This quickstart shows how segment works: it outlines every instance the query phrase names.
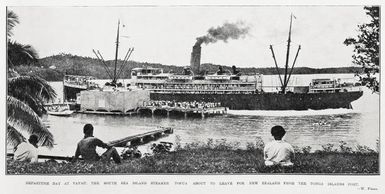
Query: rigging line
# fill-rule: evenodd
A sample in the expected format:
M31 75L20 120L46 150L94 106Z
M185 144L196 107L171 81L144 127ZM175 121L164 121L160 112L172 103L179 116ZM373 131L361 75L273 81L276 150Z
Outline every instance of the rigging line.
M111 75L111 79L113 79L113 78L109 69L108 65L106 64L104 59L99 50L97 50L97 52L101 58L103 63L107 68L107 72Z
M103 62L99 57L93 48L93 51L99 61L102 65L106 71L109 77L112 79L112 78L109 72L108 73L108 69Z
M295 64L300 50L301 49L301 45L299 45L296 55L291 68L288 79L287 80L286 85L287 85L292 74L294 67Z
M277 62L275 56L273 49L273 47L274 46L270 45L270 49L272 53L273 57L277 72L278 73L281 84L281 86L283 86L283 82L280 74Z
M131 55L134 50L134 48L132 48L127 58L126 62L125 62L123 67L119 73L119 76L123 71L124 69L127 65Z
M119 68L118 72L120 72L128 59L127 57L129 52L130 52L131 48L130 47L126 54L123 60L123 62L122 62L120 67ZM119 78L119 74L121 73L118 73L117 76L117 78Z
M132 48L129 54L125 63L124 62L124 66L119 73L118 76L119 77L121 73L122 73L124 68L128 62L128 60L130 57L134 49L135 48Z
M131 50L129 49L123 62L119 70L118 69L117 78L119 78L123 70L126 65L129 58L129 53L131 53Z

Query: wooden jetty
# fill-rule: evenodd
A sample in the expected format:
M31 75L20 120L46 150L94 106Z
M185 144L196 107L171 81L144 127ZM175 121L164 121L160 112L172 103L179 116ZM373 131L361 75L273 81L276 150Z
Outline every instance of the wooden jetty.
M222 115L227 113L227 108L225 107L216 107L200 108L180 107L160 106L154 106L148 105L146 106L142 106L138 108L138 112L145 111L151 111L152 116L153 115L157 113L157 112L162 114L160 115L166 114L164 115L170 116L170 113L176 113L183 114L185 118L189 115L200 115L203 119L207 116L214 115Z
M159 127L159 129L140 134L135 135L116 140L108 142L107 144L111 146L118 147L136 146L145 144L158 139L173 133L173 128ZM66 156L62 156L42 155L38 155L38 159L56 160L60 160L71 161L73 157ZM7 153L7 157L12 157L15 155L12 153Z
M118 112L108 111L100 111L96 110L96 111L85 110L81 110L76 113L79 113L89 114L104 115L116 115L125 116L129 115L130 116L136 115L139 113L136 111Z
M71 161L72 159L72 157L64 156L60 156L44 155L38 155L38 159L54 160L60 160ZM7 157L12 157L15 155L12 153L7 153ZM80 160L82 160L81 157Z
M153 141L165 136L173 133L173 129L171 128L164 128L162 127L157 130L152 131L140 134L127 137L117 140L112 141L108 143L110 145L116 147L124 147L132 145L135 146L145 144L151 141Z

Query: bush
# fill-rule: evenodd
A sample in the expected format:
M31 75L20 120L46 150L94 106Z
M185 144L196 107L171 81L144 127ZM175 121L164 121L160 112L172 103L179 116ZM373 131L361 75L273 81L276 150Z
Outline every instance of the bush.
M312 146L306 146L301 149L303 154L309 154L312 148L310 147Z
M363 153L375 153L376 151L372 149L367 146L356 145L356 152Z
M350 147L346 146L347 144L347 143L341 140L339 143L340 151L343 153L350 153L354 150Z
M334 148L334 145L329 143L330 144L322 145L322 151L325 152L336 152L337 150L332 148Z

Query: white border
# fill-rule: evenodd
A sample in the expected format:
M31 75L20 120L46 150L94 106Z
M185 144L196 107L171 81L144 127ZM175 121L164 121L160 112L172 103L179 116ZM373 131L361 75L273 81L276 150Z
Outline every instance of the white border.
M382 153L380 159L380 176L360 176L356 175L344 176L339 175L335 176L331 175L263 175L259 174L253 175L100 175L94 176L90 175L84 176L30 176L32 175L5 176L5 161L0 160L0 193L101 193L196 193L200 192L205 193L254 193L258 192L275 193L324 193L328 192L339 193L385 193L384 178L384 159ZM0 31L1 36L0 40L1 50L0 48L1 68L1 77L6 78L5 57L5 51L6 39L5 24L6 6L15 6L19 5L26 6L94 6L118 6L141 5L156 5L160 6L179 5L291 5L384 5L383 1L376 0L374 1L333 1L329 0L297 1L285 1L281 0L263 1L255 1L245 0L231 1L227 0L205 1L201 0L195 1L172 1L168 0L164 1L110 1L62 1L56 0L48 1L14 0L12 1L2 1L0 11L1 24ZM114 181L118 182L125 181L129 182L136 181L157 181L161 182L166 180L171 184L167 186L154 185L138 186L129 185L107 186L94 186L90 185L82 186L56 186L26 185L25 181L47 181L51 182L55 181L62 182L84 181L88 182L95 181ZM333 187L307 186L277 186L261 185L261 181L292 181L297 182L302 181L311 182L357 182L364 187L375 187L380 190L375 191L361 191L354 187ZM190 183L194 181L218 182L223 181L232 181L235 183L238 181L258 181L260 185L253 185L239 186L235 185L229 186L212 185L200 186L176 186L172 183L176 181L184 181ZM0 95L1 107L1 126L5 126L5 98L6 94ZM380 131L381 150L384 150L384 133ZM4 92L6 87L5 78L0 83L0 91ZM381 96L381 107L384 106L383 94ZM5 156L4 149L0 149L0 155ZM0 139L0 145L4 145L4 137ZM380 127L384 126L384 120L381 118ZM382 13L381 21L384 21L384 14ZM381 76L381 83L384 83L383 76ZM1 134L5 134L3 127L2 128ZM381 85L381 92L385 88ZM383 37L380 45L383 45ZM383 25L381 31L384 32ZM382 51L380 56L384 56ZM383 12L384 6L381 7Z

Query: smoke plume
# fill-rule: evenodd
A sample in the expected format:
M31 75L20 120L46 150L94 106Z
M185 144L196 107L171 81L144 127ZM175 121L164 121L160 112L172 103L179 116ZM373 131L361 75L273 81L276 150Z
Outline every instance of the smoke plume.
M235 39L244 38L246 34L247 35L249 30L249 26L245 26L245 25L242 21L234 23L230 23L226 22L221 26L216 27L216 28L212 27L209 29L207 35L203 36L197 38L197 42L194 44L199 46L203 43L207 44L216 42L219 40L223 40L221 41L227 42L228 39Z

